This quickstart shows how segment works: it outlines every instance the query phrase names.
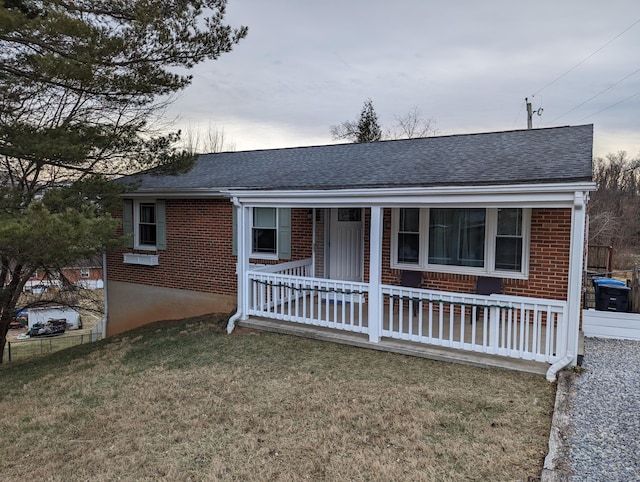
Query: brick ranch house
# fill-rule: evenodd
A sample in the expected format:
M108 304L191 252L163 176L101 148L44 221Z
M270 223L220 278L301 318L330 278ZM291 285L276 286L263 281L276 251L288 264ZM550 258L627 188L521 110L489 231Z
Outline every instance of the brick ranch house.
M558 370L577 361L587 197L592 189L592 125L388 141L201 155L190 172L178 175L140 174L124 179L136 186L124 196L123 232L130 235L130 246L107 254L108 335L156 320L180 318L214 312L235 312L229 322L228 331L239 325L436 358L541 372L553 381Z

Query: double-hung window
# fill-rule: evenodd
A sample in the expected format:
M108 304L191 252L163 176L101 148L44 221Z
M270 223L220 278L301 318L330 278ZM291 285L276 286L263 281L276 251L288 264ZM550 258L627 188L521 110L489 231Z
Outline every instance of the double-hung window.
M153 251L166 249L166 225L165 204L165 200L135 200L129 199L124 201L123 214L123 232L128 238L127 242L129 247L141 250L149 250Z
M523 249L524 245L523 222L523 209L504 209L498 209L497 216L497 228L495 240L495 269L518 272L522 271L523 263Z
M415 264L419 264L420 254L420 209L413 208L399 210L398 229L397 259L398 263Z
M247 210L250 230L248 234L250 240L250 257L256 259L277 259L282 260L291 259L291 208L255 207ZM238 232L240 227L238 223L238 211L233 207L233 218L232 253L238 255Z
M277 255L278 210L275 208L253 208L252 231L252 252L259 255Z
M486 275L496 275L518 278L526 278L528 268L528 238L530 219L530 210L518 208L404 208L393 210L392 219L393 230L391 263L394 268L452 273Z
M156 207L155 203L141 203L138 204L138 217L137 221L138 243L139 247L155 247L157 239L156 222Z

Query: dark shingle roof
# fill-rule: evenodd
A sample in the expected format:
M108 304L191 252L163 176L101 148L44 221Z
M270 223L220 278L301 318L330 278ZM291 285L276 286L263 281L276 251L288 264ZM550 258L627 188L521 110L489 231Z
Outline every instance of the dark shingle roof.
M448 136L356 144L347 144L208 154L200 155L192 170L185 174L160 176L146 173L127 178L138 182L136 191L179 191L195 189L322 189L483 185L530 183L554 183L580 181L590 181L592 177L592 149L593 125Z

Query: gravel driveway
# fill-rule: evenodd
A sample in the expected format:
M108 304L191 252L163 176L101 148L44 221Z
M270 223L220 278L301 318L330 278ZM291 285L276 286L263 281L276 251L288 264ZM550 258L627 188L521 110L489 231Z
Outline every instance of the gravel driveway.
M640 481L640 341L633 341L591 338L585 338L584 372L575 379L569 406L570 417L568 439L573 481Z

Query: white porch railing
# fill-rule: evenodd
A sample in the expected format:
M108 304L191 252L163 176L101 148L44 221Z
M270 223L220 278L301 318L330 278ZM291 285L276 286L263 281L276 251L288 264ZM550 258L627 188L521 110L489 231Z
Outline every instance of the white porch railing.
M553 363L564 356L567 336L566 302L553 300L500 295L483 296L382 285L385 312L380 336L515 358Z
M383 311L379 314L380 324L369 320L369 307L367 303L370 285L366 283L316 278L311 276L311 258L299 261L251 268L248 274L249 315L366 334L383 337L513 358L553 363L566 356L568 334L567 303L562 301L501 295L484 296L386 285L381 285Z
M316 278L307 275L311 268L311 259L262 267L249 271L249 315L291 321L298 323L363 333L368 333L364 305L369 285L364 283Z
M252 271L257 271L265 273L275 273L292 276L311 276L312 272L312 259L310 258L301 260L271 265L259 265L250 266Z

